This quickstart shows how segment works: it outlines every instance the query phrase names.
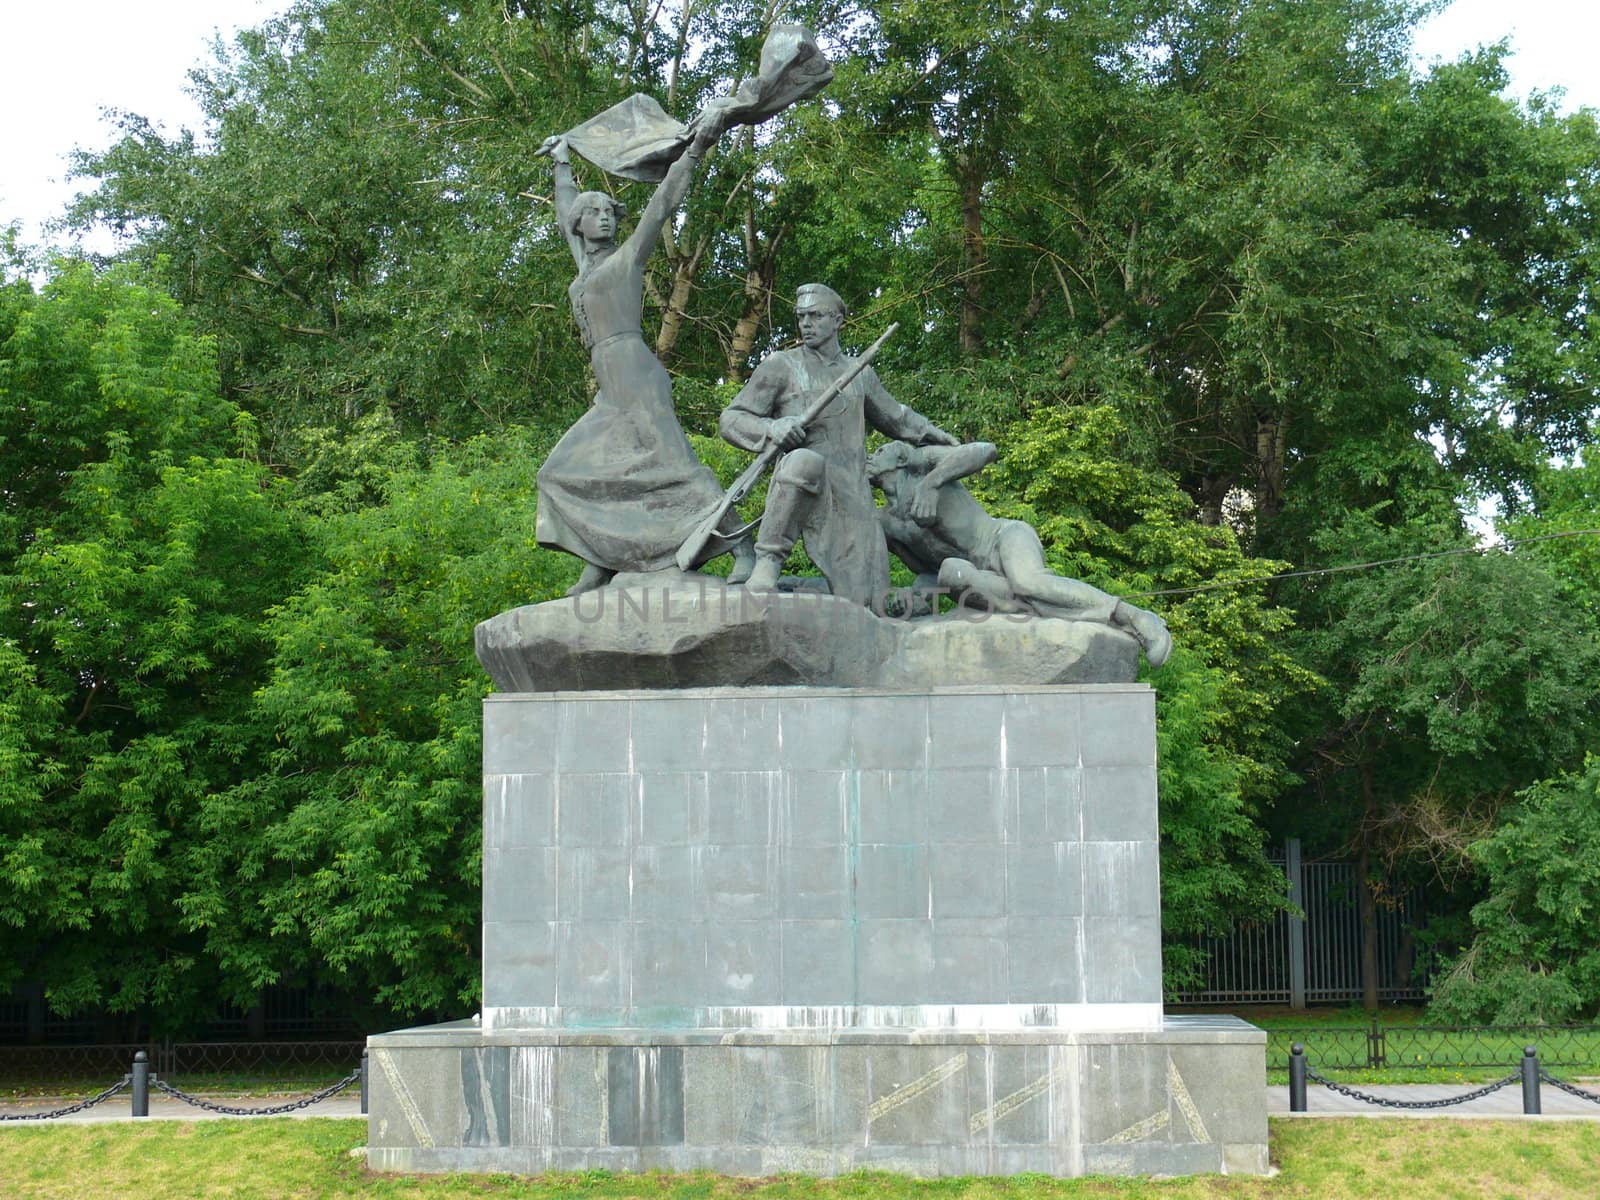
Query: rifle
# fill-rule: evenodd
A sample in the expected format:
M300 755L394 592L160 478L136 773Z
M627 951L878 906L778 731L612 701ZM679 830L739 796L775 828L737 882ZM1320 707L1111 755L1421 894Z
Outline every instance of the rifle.
M717 531L727 512L746 497L770 465L783 450L770 441L735 481L721 501L695 529L678 550L675 561L682 571L691 570ZM884 344L898 330L898 323L892 323L876 341L860 356L844 374L826 389L806 410L800 418L801 427L808 427L826 408L870 363Z

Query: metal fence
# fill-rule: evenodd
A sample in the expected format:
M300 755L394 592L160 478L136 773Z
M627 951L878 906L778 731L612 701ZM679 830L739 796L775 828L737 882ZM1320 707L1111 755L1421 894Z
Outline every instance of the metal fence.
M316 1041L236 1042L197 1043L165 1041L113 1044L53 1044L0 1047L0 1089L63 1090L96 1085L125 1074L136 1053L145 1051L152 1072L165 1079L179 1081L203 1078L235 1085L295 1084L349 1070L360 1058L366 1044L361 1039Z
M1208 954L1207 980L1203 987L1179 995L1178 1004L1280 1004L1302 1009L1309 1004L1359 1001L1363 996L1361 973L1362 937L1355 864L1348 862L1303 862L1299 840L1290 838L1283 854L1268 859L1285 872L1286 891L1297 913L1280 913L1268 922L1239 926L1226 937L1201 939L1195 944ZM1426 991L1413 977L1414 932L1421 921L1419 896L1410 891L1383 898L1377 909L1377 979L1379 1000L1394 1002L1424 1000Z
M325 989L285 985L264 988L259 1003L247 1010L220 1007L208 1021L188 1035L204 1041L330 1040L355 1038L362 1033L362 1026L345 1012L349 1000ZM124 1043L149 1035L144 1023L92 1013L63 1017L49 1010L43 986L28 983L12 995L0 994L0 1045L24 1043L74 1045L102 1042Z
M1376 1017L1367 1025L1275 1027L1268 1028L1267 1066L1270 1072L1287 1069L1292 1045L1301 1043L1317 1066L1326 1070L1425 1070L1443 1068L1481 1069L1499 1067L1516 1061L1526 1045L1536 1044L1540 1059L1548 1066L1589 1070L1600 1068L1600 1025L1568 1025L1451 1027L1415 1025L1386 1025Z

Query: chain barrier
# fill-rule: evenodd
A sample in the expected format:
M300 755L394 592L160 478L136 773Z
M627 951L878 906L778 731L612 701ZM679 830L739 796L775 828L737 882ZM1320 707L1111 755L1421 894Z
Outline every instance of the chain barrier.
M0 1114L0 1121L31 1121L56 1119L87 1110L124 1091L130 1086L131 1080L130 1076L125 1076L122 1080L92 1097L67 1107L47 1112L6 1114Z
M152 1087L173 1098L195 1107L225 1115L242 1116L256 1116L277 1115L308 1108L359 1082L362 1074L358 1070L317 1093L281 1105L257 1108L228 1106L214 1103L184 1092L153 1076L149 1081Z
M1600 1095L1595 1094L1553 1076L1541 1068L1539 1073L1541 1080L1553 1086L1562 1091L1581 1099L1600 1104Z
M1521 1073L1514 1073L1500 1080L1470 1092L1455 1097L1430 1100L1410 1101L1378 1097L1338 1083L1328 1079L1307 1064L1306 1071L1307 1077L1325 1086L1331 1090L1361 1102L1379 1106L1402 1109L1436 1109L1454 1106L1484 1097L1521 1080Z

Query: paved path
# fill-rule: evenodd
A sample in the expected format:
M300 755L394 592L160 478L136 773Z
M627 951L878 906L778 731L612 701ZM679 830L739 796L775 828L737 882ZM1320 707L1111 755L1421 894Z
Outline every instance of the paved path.
M1403 1110L1376 1106L1347 1097L1313 1081L1308 1083L1307 1114L1290 1114L1288 1086L1272 1086L1267 1089L1268 1111L1270 1116L1319 1117L1335 1116L1472 1117L1523 1117L1521 1082L1515 1082L1487 1096L1441 1109ZM1415 1101L1443 1099L1461 1095L1483 1084L1448 1084L1350 1085L1365 1093L1388 1099ZM1541 1087L1542 1116L1555 1118L1600 1120L1600 1103L1583 1100L1547 1084ZM1585 1080L1578 1084L1586 1090L1600 1096L1600 1082Z
M0 1130L69 1123L80 1124L132 1120L130 1097L124 1092L91 1109L65 1117L44 1121L0 1121ZM155 1093L150 1098L148 1119L167 1120L250 1119L210 1112ZM341 1093L307 1108L280 1115L298 1118L328 1117L360 1118L359 1095ZM237 1097L205 1096L209 1101L235 1107L270 1107L290 1101L295 1097ZM68 1105L72 1100L55 1099L51 1101L0 1103L0 1114L45 1112Z

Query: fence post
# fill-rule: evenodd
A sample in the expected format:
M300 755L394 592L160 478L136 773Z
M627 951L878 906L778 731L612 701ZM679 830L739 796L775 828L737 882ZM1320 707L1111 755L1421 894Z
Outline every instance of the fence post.
M1386 1066L1386 1038L1378 1016L1374 1015L1371 1020L1367 1037L1368 1055L1368 1067L1373 1068L1381 1068Z
M1308 1111L1307 1098L1307 1065L1304 1046L1300 1043L1294 1043L1291 1047L1289 1066L1290 1111L1294 1113L1303 1113Z
M148 1056L143 1049L136 1053L133 1061L131 1075L131 1116L136 1118L147 1117L149 1113L149 1078L150 1070Z
M1538 1115L1542 1113L1541 1098L1541 1073L1535 1045L1525 1047L1523 1058L1520 1065L1523 1101L1523 1112L1527 1115Z
M363 1116L368 1114L369 1059L367 1050L363 1049L361 1057L359 1070L360 1078L359 1082L360 1092L360 1112Z
M27 1006L27 1039L30 1044L42 1043L45 1037L46 1023L46 1010L44 989L42 984L34 983L26 986L25 990Z
M1305 891L1300 838L1288 838L1285 842L1285 871L1288 879L1289 901L1296 908L1298 915L1290 915L1287 922L1290 984L1290 1006L1296 1009L1304 1009L1306 1005L1306 949L1307 923L1305 919Z

